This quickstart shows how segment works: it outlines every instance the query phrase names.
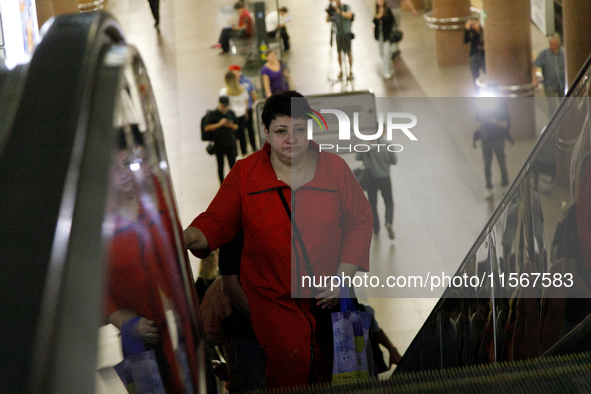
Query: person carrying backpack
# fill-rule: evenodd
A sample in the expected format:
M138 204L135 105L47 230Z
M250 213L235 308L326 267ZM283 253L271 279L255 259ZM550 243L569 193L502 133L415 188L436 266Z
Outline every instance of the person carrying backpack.
M224 157L226 155L230 169L235 165L237 153L235 132L238 128L236 116L229 108L230 105L228 96L220 96L218 106L215 110L209 112L203 122L203 127L202 131L205 139L208 133L214 134L209 140L213 141L215 146L214 153L216 157L218 165L218 173L221 184L224 180Z

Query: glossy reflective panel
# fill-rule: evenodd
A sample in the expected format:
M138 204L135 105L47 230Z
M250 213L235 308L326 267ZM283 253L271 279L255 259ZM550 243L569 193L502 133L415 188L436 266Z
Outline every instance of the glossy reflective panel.
M175 208L159 122L145 71L139 59L134 59L126 70L122 82L115 127L117 131L112 153L111 183L104 227L112 232L107 249L107 282L105 298L105 321L111 324L101 328L97 392L125 392L124 385L134 384L136 390L151 390L155 392L195 392L198 386L198 366L205 364L197 360L199 318L194 309L194 287L186 285L192 281L182 247L179 224Z
M404 357L400 371L445 368L451 366L527 359L546 355L571 353L590 349L591 311L591 210L590 109L588 87L582 84L574 89L576 97L566 98L542 135L541 140L517 177L518 183L512 187L488 226L490 233L480 235L481 244L475 247L456 275L481 275L485 270L493 274L490 282L476 293L470 288L462 294L456 290L447 289L447 297L464 297L459 300L441 299Z

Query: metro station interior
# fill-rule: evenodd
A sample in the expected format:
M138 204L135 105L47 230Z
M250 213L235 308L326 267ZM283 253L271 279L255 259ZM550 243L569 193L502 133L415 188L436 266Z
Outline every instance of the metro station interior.
M399 27L405 34L392 60L393 76L385 78L373 22L375 3L371 0L344 0L354 11L351 78L337 79L339 68L326 11L329 0L245 0L256 30L250 39L231 39L229 54L213 48L223 27L237 22L233 0L160 0L158 28L147 0L18 0L0 0L2 31L0 73L0 392L14 393L215 393L247 391L225 382L216 368L232 365L221 343L213 349L195 283L205 262L187 252L182 231L207 208L220 188L215 156L209 155L201 135L201 118L216 106L228 67L237 65L253 82L260 99L252 105L259 149L265 141L260 116L265 95L261 74L265 48L274 49L292 77L290 87L312 100L344 97L361 102L370 96L374 115L390 103L431 112L427 119L418 115L415 141L404 140L396 165L389 167L395 206L392 240L384 227L371 237L369 274L382 278L418 272L492 279L487 284L458 290L445 285L438 293L415 292L379 293L357 289L358 302L371 305L380 328L403 357L388 366L389 349L382 347L388 369L371 380L279 388L294 393L439 392L589 392L591 388L591 108L588 101L591 70L591 3L583 0L461 0L403 1ZM136 388L127 388L118 366L124 361L121 342L126 334L105 317L115 310L108 289L126 284L109 275L114 266L135 254L142 255L142 264L122 273L158 287L157 297L151 296L147 314L162 322L159 373L145 359L143 374L132 377ZM492 164L492 189L485 189L484 158L473 137L479 126L473 107L492 97L504 100L510 113L511 144L504 144L509 184L503 186L496 157ZM545 96L546 77L532 66L554 33L559 37L564 55L565 93L554 101ZM468 45L463 41L466 21L479 20L485 31L486 73L473 82ZM275 40L265 41L264 14L288 7L290 50ZM353 169L360 166L353 151L335 152ZM384 204L379 196L377 214L384 216ZM153 375L166 375L162 382L154 384ZM239 160L254 154L250 146ZM131 239L122 229L133 229Z

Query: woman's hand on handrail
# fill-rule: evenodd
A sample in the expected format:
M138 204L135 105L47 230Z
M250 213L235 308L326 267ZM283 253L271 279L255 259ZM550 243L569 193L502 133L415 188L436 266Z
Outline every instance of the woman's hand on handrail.
M189 227L183 231L183 240L187 248L195 255L199 257L204 254L209 254L209 250L210 251L208 242L205 236L202 231L197 228L193 227Z

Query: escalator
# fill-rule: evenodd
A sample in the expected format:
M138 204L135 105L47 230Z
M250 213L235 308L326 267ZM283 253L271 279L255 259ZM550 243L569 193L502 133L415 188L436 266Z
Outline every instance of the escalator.
M589 101L591 66L590 56L546 127L522 168L466 256L433 310L405 353L390 379L342 386L326 385L311 389L291 390L290 393L531 393L587 393L591 391L591 159L591 105ZM480 286L462 286L465 277L491 278ZM511 99L504 99L510 107Z
M591 147L589 91L590 57L584 66L543 132L521 170L455 274L456 277L484 276L492 279L478 289L448 287L408 349L396 370L396 374L490 365L591 351L591 163L589 159Z
M171 392L199 393L216 391L216 384L204 348L204 335L193 281L186 252L182 246L182 230L177 211L159 117L146 69L136 49L127 45L119 24L106 13L86 13L57 17L44 26L45 33L30 62L0 72L0 317L0 390L4 393L127 393L120 372L113 367L123 360L118 332L108 330L109 324L131 314L145 317L138 322L155 327L158 337L140 353L151 355L152 375L160 373L160 382L142 380L143 374L132 376L137 388L142 383ZM130 374L142 373L141 368L129 363L120 371ZM145 330L139 334L151 335Z

